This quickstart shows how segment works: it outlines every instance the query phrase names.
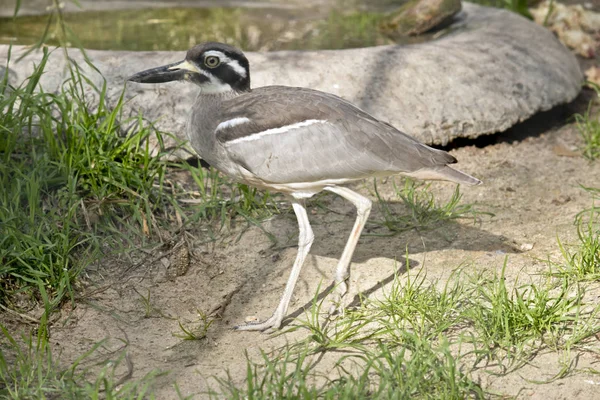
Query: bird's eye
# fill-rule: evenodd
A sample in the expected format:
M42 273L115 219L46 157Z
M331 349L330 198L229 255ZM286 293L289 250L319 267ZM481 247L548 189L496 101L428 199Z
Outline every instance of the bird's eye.
M209 56L207 57L206 57L204 62L207 67L212 68L216 68L220 63L220 59L216 56Z

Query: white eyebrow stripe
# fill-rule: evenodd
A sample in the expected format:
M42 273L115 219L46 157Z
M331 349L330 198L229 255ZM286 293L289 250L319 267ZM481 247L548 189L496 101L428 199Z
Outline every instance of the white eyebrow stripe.
M229 66L239 75L244 78L248 77L247 76L246 70L241 66L237 60L230 59L228 56L226 61Z
M293 124L267 130L242 137L226 142L227 145L230 145L249 141L253 141L261 138L265 136L288 132L297 129L319 123L327 123L327 120L321 120L311 119L307 120Z
M221 122L216 128L215 132L217 132L224 129L229 128L245 123L250 122L250 119L246 117L238 117L225 121Z
M226 56L223 52L216 50L205 51L205 56L215 56L219 58L221 62L229 65L236 73L244 78L248 77L245 69L240 65L238 61Z

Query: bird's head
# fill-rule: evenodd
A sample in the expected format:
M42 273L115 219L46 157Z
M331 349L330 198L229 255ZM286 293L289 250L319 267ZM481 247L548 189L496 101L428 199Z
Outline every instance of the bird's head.
M174 81L190 81L201 87L202 93L221 93L231 91L242 92L250 90L250 79L249 62L240 49L224 44L215 42L207 42L195 46L188 51L183 61L143 71L129 77L128 81L143 83L160 83Z

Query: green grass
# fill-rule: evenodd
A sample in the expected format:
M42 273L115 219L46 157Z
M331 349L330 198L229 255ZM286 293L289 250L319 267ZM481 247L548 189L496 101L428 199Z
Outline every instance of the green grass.
M181 168L189 172L196 186L192 192L184 191L178 197L183 204L193 205L193 209L188 214L187 221L184 225L196 224L202 221L210 221L217 222L216 226L219 232L224 228L230 228L237 215L247 222L248 226L260 226L260 221L280 212L281 196L272 194L243 184L234 183L212 168L206 169L199 167L193 167L186 163L182 163ZM206 229L211 229L209 233L211 237L215 236L212 225L208 225ZM271 234L265 231L266 235L275 240ZM289 209L289 205L285 205L284 209Z
M44 312L39 323L37 336L26 336L21 340L13 340L6 331L0 354L5 361L0 366L0 390L7 398L40 398L57 396L63 398L89 398L94 391L108 398L135 398L147 389L126 385L117 389L114 367L103 369L87 380L71 366L65 371L52 356L47 344L48 318L68 298L74 299L78 276L89 264L110 252L125 252L160 240L164 232L175 233L180 229L196 224L208 231L213 238L227 231L236 216L243 215L248 223L259 223L260 219L278 210L271 196L228 181L214 171L166 161L162 135L140 117L125 119L122 114L123 95L112 108L107 106L105 86L97 88L81 74L76 65L71 66L70 77L56 94L42 91L38 83L45 69L48 55L47 50L32 76L19 87L11 87L5 75L0 82L0 240L0 307L12 315L29 320L28 311L42 304ZM170 176L175 171L188 171L198 184L194 191L174 182ZM184 200L198 200L202 205L187 204ZM95 101L90 103L89 92L95 94ZM151 145L150 137L155 137L156 145Z
M159 144L158 149L151 149L148 139L153 130L139 118L127 121L121 117L122 96L112 110L106 107L105 88L94 88L79 72L75 65L71 70L71 77L58 93L45 93L38 87L47 59L47 51L34 73L22 86L15 88L9 86L6 75L0 85L0 134L3 139L0 145L0 184L3 188L0 197L0 272L3 284L0 290L0 303L7 304L16 292L31 292L26 288L43 284L52 303L72 291L72 283L78 274L100 251L99 233L116 233L126 226L150 236L157 227L156 211L170 203L161 189L167 166L162 159L161 134L156 132ZM91 87L98 97L98 106L90 108L84 92Z
M600 122L597 117L593 117L591 108L592 103L591 101L587 111L583 114L576 114L575 117L576 125L580 133L584 143L582 148L583 156L590 160L594 160L600 157ZM595 90L600 93L598 88Z
M106 106L106 87L94 88L73 64L71 74L58 93L46 93L38 86L45 69L48 55L47 50L32 76L19 87L10 86L5 75L0 82L0 199L0 306L16 317L31 319L26 313L41 304L44 310L36 332L14 339L5 327L0 338L0 398L139 398L147 392L151 377L141 383L121 385L115 373L117 367L127 360L120 358L97 368L91 379L87 379L89 371L80 368L80 362L91 353L84 354L73 364L67 367L60 365L51 352L48 340L50 316L67 297L73 298L77 277L101 252L129 234L139 237L151 236L158 227L158 211L171 203L161 189L167 166L161 156L161 132L155 132L140 118L126 120L121 116L122 97L113 109ZM158 136L159 147L151 150L148 140L151 133ZM97 105L92 107L86 95L90 88L96 96Z
M44 335L28 334L16 339L0 324L0 399L130 399L151 398L152 384L159 372L154 371L137 380L130 380L133 366L125 353L120 352L96 365L90 363L92 357L103 343L99 343L67 366L61 365L53 354ZM83 367L84 363L91 364L91 367Z
M197 309L198 319L188 324L184 324L180 321L178 321L180 332L174 333L172 335L185 340L200 340L205 338L211 325L213 324L216 318L208 315L204 312Z
M155 130L140 117L125 119L122 114L123 93L114 107L108 108L106 100L106 86L97 88L81 74L76 65L72 65L70 79L63 84L59 93L45 93L38 85L45 68L47 52L32 76L18 88L10 87L5 75L0 83L0 161L0 251L0 303L7 305L18 291L39 301L38 285L43 283L51 302L60 302L64 295L73 293L72 284L81 270L98 256L101 249L117 239L140 245L148 238L158 240L162 230L172 230L172 223L179 221L181 226L200 222L210 228L212 236L228 227L236 215L244 216L249 225L279 211L271 196L246 186L232 183L214 171L191 167L187 164L167 162L162 133ZM187 190L167 175L177 170L190 172L197 185L197 190ZM85 94L91 90L97 96L93 106ZM200 205L186 204L186 199Z
M545 282L536 280L523 284L516 280L511 287L507 286L505 274L508 263L506 258L501 273L485 277L477 277L472 284L474 289L471 298L471 304L465 312L465 316L475 330L477 341L486 348L502 350L498 354L509 359L527 357L535 351L546 346L557 347L564 345L563 340L579 330L581 322L588 318L597 318L597 311L591 314L582 312L584 293L583 287L570 285L568 280L557 281L549 279ZM596 324L589 334L594 333L600 325Z
M422 272L397 277L381 299L363 299L357 308L348 310L340 317L329 320L325 317L323 302L316 295L304 319L297 320L284 332L305 331L304 339L267 354L263 352L259 360L248 358L245 385L235 385L232 377L217 380L217 386L210 394L215 398L251 399L282 398L352 399L359 398L395 399L400 398L441 399L485 398L491 396L472 378L475 371L488 368L495 374L505 374L520 368L541 351L563 352L568 355L571 349L584 348L589 339L600 331L599 305L584 311L584 289L568 280L544 277L524 284L517 279L507 282L505 275L506 262L500 274L467 274L460 268L447 282L429 281ZM567 366L557 365L560 376L567 376L573 365L567 361ZM319 368L323 360L334 365Z
M353 398L414 398L443 399L486 398L492 395L479 386L472 375L483 368L494 374L505 374L519 369L542 351L560 353L564 365L557 361L557 378L566 376L573 371L573 363L568 359L572 349L585 350L594 336L600 331L600 306L586 301L586 288L568 277L545 274L534 276L520 274L509 280L506 275L510 260L507 256L499 272L466 272L471 266L461 266L445 281L429 280L423 271L409 271L397 276L378 298L361 298L360 305L331 320L326 317L325 298L321 299L316 295L305 317L297 319L282 334L292 331L305 331L304 339L262 356L259 360L248 360L245 385L235 385L232 379L217 379L217 389L211 393L213 397L242 398ZM333 367L318 368L322 360L330 360L335 360ZM578 250L586 251L586 243L582 242Z
M578 246L566 246L559 240L559 245L565 262L559 265L559 270L561 274L575 278L580 281L586 280L595 281L600 278L600 226L598 223L598 215L590 211L590 219L585 223L582 217L577 224Z
M557 240L563 259L560 261L549 262L554 269L553 274L578 281L597 281L600 277L600 207L596 204L600 199L600 189L584 187L583 189L591 194L594 202L590 208L579 213L575 219L575 224L577 232L577 242L574 244L565 244L559 237Z
M112 369L96 370L89 380L69 367L66 371L50 353L48 342L50 316L69 298L73 301L80 273L92 262L115 253L129 252L177 235L184 229L193 228L205 233L208 241L227 234L235 221L240 220L250 226L279 211L276 201L270 194L231 182L214 171L167 160L162 134L140 116L128 119L123 116L123 93L112 108L107 105L106 86L96 87L80 71L77 65L70 65L70 76L56 93L44 92L39 84L48 59L48 51L44 49L43 57L30 78L17 87L10 86L7 75L0 78L0 229L0 308L14 317L35 322L29 311L41 306L44 312L38 322L36 333L15 341L6 330L0 349L0 392L10 398L97 398L101 392L104 398L141 398L147 389L119 385ZM172 176L178 173L189 174L191 183L179 182ZM210 327L210 321L204 321L205 328Z
M473 204L465 204L461 202L462 197L458 184L451 197L445 202L438 201L430 189L430 184L415 181L409 178L403 178L403 185L397 185L395 178L391 178L394 191L394 199L383 199L378 190L377 182L375 179L373 188L381 218L374 217L369 220L368 224L388 229L388 233L373 233L369 235L384 236L390 236L416 229L421 231L435 229L445 222L467 218L477 221L478 216L492 214L477 210ZM405 207L400 211L395 210L388 201L399 201Z
M259 363L248 359L246 386L240 387L232 384L231 379L216 379L219 388L209 393L213 398L250 399L276 398L281 399L355 399L362 398L385 399L402 399L406 398L427 399L450 399L483 398L483 390L460 370L457 360L451 353L450 344L443 339L433 345L428 341L408 332L403 332L403 347L391 346L381 342L374 346L372 350L365 350L359 353L341 356L326 376L314 371L320 360L313 358L311 349L307 347L301 349L285 347L269 355L263 352Z

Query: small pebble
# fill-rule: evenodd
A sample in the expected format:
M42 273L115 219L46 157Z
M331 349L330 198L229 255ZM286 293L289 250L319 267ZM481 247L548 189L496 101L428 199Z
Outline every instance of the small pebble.
M248 323L256 322L258 321L258 317L256 316L248 316L245 318L245 322Z
M524 243L519 247L524 251L528 251L533 249L534 245L533 243Z

